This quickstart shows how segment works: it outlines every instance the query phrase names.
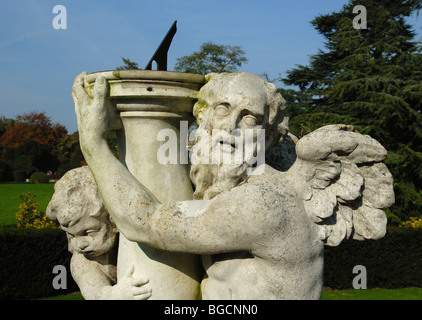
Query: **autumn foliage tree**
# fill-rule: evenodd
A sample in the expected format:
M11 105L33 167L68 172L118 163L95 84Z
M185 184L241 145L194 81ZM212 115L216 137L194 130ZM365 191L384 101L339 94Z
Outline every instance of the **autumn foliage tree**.
M50 117L46 116L45 112L32 112L17 116L15 121L9 126L7 130L0 138L0 144L3 150L19 147L27 141L31 140L39 144L44 145L52 149L67 132L66 128L60 124L53 124Z
M14 121L9 122L6 130L1 134L0 138L1 158L11 165L10 167L15 170L26 170L28 175L35 170L45 171L50 170L56 170L58 165L58 161L54 151L57 145L63 137L67 135L67 129L62 125L54 122L43 112L31 112L22 115L18 115Z

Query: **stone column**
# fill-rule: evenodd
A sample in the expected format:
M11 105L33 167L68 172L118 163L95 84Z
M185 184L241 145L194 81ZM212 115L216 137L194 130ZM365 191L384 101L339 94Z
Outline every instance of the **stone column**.
M123 124L123 131L118 133L119 159L138 180L155 195L160 202L167 202L192 199L193 190L189 175L188 164L160 164L157 158L158 149L165 142L157 141L158 132L164 129L174 130L180 142L180 121L193 121L192 110L198 91L204 82L204 76L171 72L155 71L125 70L121 71L100 72L107 78L110 85L110 95L120 113ZM124 274L131 265L135 265L134 276L145 276L149 278L152 291L152 299L198 299L200 284L202 279L203 271L199 256L188 254L175 253L159 250L146 245L129 241L120 233L118 261L118 279ZM87 75L87 91L92 90L96 78L99 73ZM178 143L178 153L180 148Z

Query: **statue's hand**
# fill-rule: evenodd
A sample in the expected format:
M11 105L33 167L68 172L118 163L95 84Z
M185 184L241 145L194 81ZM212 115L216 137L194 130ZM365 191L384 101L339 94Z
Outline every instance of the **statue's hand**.
M94 86L94 92L93 99L89 96L84 87L84 80L86 76L86 71L76 77L72 90L72 95L75 105L75 109L77 117L79 133L81 141L82 147L89 149L90 146L96 146L99 140L105 139L104 134L108 131L121 129L122 124L116 108L112 104L107 97L108 84L104 76L99 76L96 80Z
M147 300L151 296L152 292L150 288L146 287L146 284L150 281L146 278L134 278L133 276L134 268L133 264L131 267L123 278L119 280L117 284L113 286L112 292L111 299L120 300Z

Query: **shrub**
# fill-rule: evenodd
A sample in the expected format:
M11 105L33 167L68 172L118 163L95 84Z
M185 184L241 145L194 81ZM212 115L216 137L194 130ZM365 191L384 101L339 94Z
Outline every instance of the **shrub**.
M77 291L78 288L70 273L70 263L71 255L67 249L67 240L66 233L59 229L20 229L15 226L0 227L0 300L9 299L33 299L57 295ZM52 282L55 276L52 272L55 265L64 265L67 271L67 290L57 290L53 288Z
M49 181L48 175L47 174L43 172L37 171L32 174L30 178L30 182L35 184L42 183L48 183Z
M20 210L16 213L17 227L20 228L34 228L38 229L47 228L58 228L58 224L52 221L47 218L45 213L39 210L38 209L38 205L35 201L36 196L29 193L23 193L18 196L24 201L19 206Z
M403 222L400 225L400 227L409 228L418 229L422 229L422 218L412 217L407 221Z
M363 265L367 271L367 283L368 289L377 287L381 288L392 289L410 287L422 287L422 229L404 228L395 228L389 228L385 237L377 241L369 240L362 241L350 240L345 241L337 247L326 247L324 255L324 286L339 289L353 289L352 283L355 276L352 271L355 265Z
M17 182L25 182L26 176L26 170L14 170L13 173L14 180Z

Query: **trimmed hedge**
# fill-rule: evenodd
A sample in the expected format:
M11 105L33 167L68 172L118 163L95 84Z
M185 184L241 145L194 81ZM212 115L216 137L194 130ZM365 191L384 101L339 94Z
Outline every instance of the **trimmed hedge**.
M19 229L15 227L0 227L0 299L32 299L57 295L77 291L77 286L70 274L70 261L71 255L68 251L66 234L60 229ZM356 275L352 271L355 265L364 265L367 270L367 281L368 289L377 287L386 288L422 287L422 229L393 228L389 230L385 238L375 241L364 241L348 240L336 247L325 247L325 258L324 285L336 289L353 289L352 285L353 279ZM67 290L55 290L51 284L55 276L52 272L54 265L65 265L67 272Z
M0 227L0 299L32 299L57 295L77 291L78 289L70 273L70 261L71 255L67 249L67 241L66 234L60 229L20 229L13 226ZM52 282L55 276L52 272L55 265L62 265L66 267L67 273L67 290L57 290L53 288Z
M367 274L367 288L381 288L392 289L410 287L422 287L422 229L396 228L390 228L384 238L375 241L371 240L362 241L348 240L342 243L337 247L326 247L324 256L325 260L324 271L324 286L339 289L353 289L353 280L357 275L352 272L355 265L362 265L366 268Z

